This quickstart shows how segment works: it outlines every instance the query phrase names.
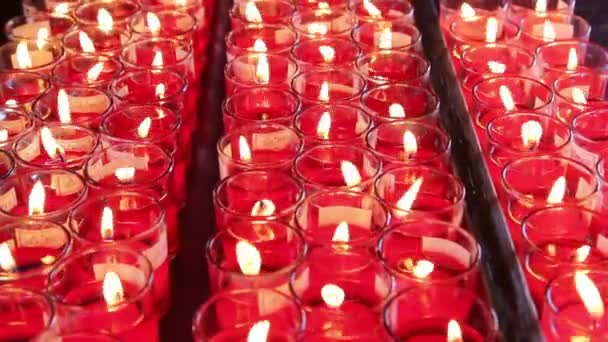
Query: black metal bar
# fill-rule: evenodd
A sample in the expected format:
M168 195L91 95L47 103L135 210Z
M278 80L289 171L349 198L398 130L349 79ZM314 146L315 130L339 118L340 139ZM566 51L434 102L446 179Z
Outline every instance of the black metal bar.
M497 315L503 336L506 341L543 341L538 323L537 314L519 264L506 220L498 201L496 192L469 114L445 42L438 24L438 11L434 1L428 0L414 0L417 25L422 34L424 51L431 64L433 86L441 100L442 123L452 138L452 152L455 170L464 182L467 191L466 200L467 214L471 229L479 241L482 249L482 267L489 299Z

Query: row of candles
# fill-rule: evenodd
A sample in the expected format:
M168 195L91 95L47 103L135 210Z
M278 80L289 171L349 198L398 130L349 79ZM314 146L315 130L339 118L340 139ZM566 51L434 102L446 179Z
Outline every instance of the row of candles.
M158 321L171 308L169 260L178 252L178 214L185 203L186 191L185 179L190 160L191 135L197 127L197 99L200 94L200 76L205 64L209 10L213 4L195 0L141 0L45 1L40 9L35 2L23 0L25 16L12 19L5 27L5 34L11 40L0 47L0 218L0 340L19 341L158 341Z

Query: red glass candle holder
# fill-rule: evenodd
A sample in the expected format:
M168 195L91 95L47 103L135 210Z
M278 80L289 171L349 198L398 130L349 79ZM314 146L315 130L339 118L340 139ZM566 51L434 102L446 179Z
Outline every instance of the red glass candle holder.
M401 82L413 85L427 87L430 75L430 64L421 56L415 53L396 51L375 51L367 54L358 59L356 63L357 71L363 75L370 87L382 85L389 83Z
M30 16L18 16L11 19L4 25L4 33L9 39L17 41L25 39L36 39L40 37L39 35L45 36L44 31L45 29L47 34L46 37L59 39L70 29L75 25L74 19L67 15L62 15L42 13L37 13Z
M292 222L296 207L304 200L305 194L303 187L297 180L290 175L272 170L260 170L258 171L245 171L226 178L217 185L213 192L213 201L215 210L216 224L218 230L226 230L236 226L241 222L264 221L279 221L287 224Z
M144 255L121 246L99 246L87 248L73 254L57 265L49 275L47 291L55 299L60 332L73 331L110 333L124 340L137 340L158 341L158 315L152 286L153 274L151 264Z
M292 50L291 55L298 65L300 71L303 72L318 69L343 68L354 68L355 64L354 62L359 56L361 52L360 48L349 38L336 37L334 38L317 38L308 40L304 40L294 45Z
M91 0L83 3L75 9L73 15L80 26L95 26L100 25L110 28L127 29L129 18L141 10L140 6L137 1L129 0L121 0L108 2L104 0ZM111 16L112 24L100 22L100 11L104 11Z
M432 284L415 288L402 292L388 302L382 311L385 325L391 337L397 340L428 340L435 338L443 340L450 337L466 341L491 341L497 338L498 326L493 312L483 300L473 291L455 286L440 284ZM463 303L458 306L454 303Z
M294 14L295 8L291 0L244 0L235 2L229 13L230 20L232 29L237 29L250 24L281 24L288 25L292 15Z
M528 214L537 209L559 205L571 205L593 209L596 204L596 195L598 191L598 185L592 170L574 160L555 156L536 156L534 157L523 157L506 164L501 173L501 180L505 193L510 218L517 223L521 223Z
M542 309L543 299L549 282L559 275L578 269L585 269L597 266L605 267L608 263L606 246L604 244L607 228L608 218L590 210L568 206L557 206L536 211L529 215L522 223L522 233L524 240L523 266L528 285L534 301L539 309Z
M338 252L332 249L321 248L312 251L303 263L298 266L291 276L290 286L295 297L301 304L307 320L303 340L334 340L339 339L357 341L381 341L386 340L382 326L380 311L382 304L390 295L392 287L392 280L390 275L383 266L366 251L349 250Z
M303 144L301 139L295 131L287 126L275 124L249 124L235 128L229 133L220 138L217 144L218 158L220 179L247 170L275 170L289 174L294 160L301 150Z
M53 303L49 297L43 294L16 287L11 287L5 286L0 289L0 305L3 309L0 312L0 318L3 323L0 333L0 337L4 340L11 341L30 340L48 327L53 325L55 321L55 315Z
M48 75L57 62L64 56L64 50L58 42L40 39L25 39L17 41L10 41L0 46L0 69L11 72L23 71L36 72L44 75Z
M366 82L362 76L348 69L330 69L326 70L318 70L301 73L294 78L291 84L291 88L300 98L304 107L316 104L345 104L358 102L360 95L365 90Z
M291 25L298 35L301 40L325 37L335 37L337 36L348 37L353 29L357 24L357 19L352 13L345 9L333 7L331 8L302 9L295 12L291 18Z
M574 144L572 154L572 158L580 162L590 168L594 169L602 152L608 149L608 143L605 139L605 132L608 121L608 109L597 109L581 113L574 117L571 124L572 135Z
M527 156L558 155L570 158L570 149L571 133L569 127L555 118L544 114L520 112L512 113L497 117L489 122L486 131L488 142L488 153L490 160L499 166L503 166L507 163L516 159Z
M205 250L206 261L209 273L210 289L212 293L255 288L266 288L273 289L286 295L290 295L288 281L291 271L304 259L307 247L301 232L283 223L272 221L259 220L235 225L214 234L207 243Z
M543 81L547 84L550 85L564 73L589 72L598 71L602 70L608 63L608 50L601 46L593 43L581 41L558 41L539 46L536 52L537 60Z
M70 333L63 333L59 332L54 328L45 331L36 338L31 341L35 342L39 342L54 341L55 339L59 339L63 342L78 342L82 341L95 342L119 342L121 341L112 336L104 334L88 333L80 333L76 332Z
M85 53L94 53L106 55L112 57L118 57L121 48L131 40L131 35L129 31L122 29L114 28L110 30L106 30L96 26L82 26L69 31L63 36L62 45L65 49L66 55L70 56Z
M416 286L434 284L442 284L465 288L476 292L481 284L480 271L481 248L473 236L463 229L440 221L423 220L408 222L396 225L382 234L378 241L377 249L380 258L394 278L396 293Z
M0 149L0 180L4 180L11 176L15 171L15 166L16 168L15 162L11 154L8 152L4 150Z
M364 53L368 53L377 50L395 50L422 53L421 33L414 25L404 22L373 21L375 22L366 22L360 23L357 27L353 29L352 35L352 39L360 46Z
M228 96L234 94L238 89L262 86L271 86L288 89L291 81L298 69L296 63L288 57L278 55L263 53L253 53L235 57L231 62L226 65L224 72L226 83L226 93Z
M75 249L80 249L90 246L107 246L120 245L142 254L148 258L152 267L154 277L151 291L158 302L158 310L162 315L168 311L170 304L170 286L167 229L165 222L165 211L159 202L155 198L142 193L118 191L99 197L92 198L78 205L72 210L68 219L68 226L74 239Z
M295 159L293 173L304 184L305 190L309 193L325 189L342 190L349 190L359 192L371 192L372 185L381 170L381 162L369 149L351 145L337 144L326 144L313 147L305 151Z
M0 186L0 213L6 216L16 218L28 217L53 221L59 223L64 223L70 210L86 198L88 188L83 178L78 174L71 171L58 169L56 170L38 170L27 172L21 172L10 177Z
M306 149L317 145L330 144L350 144L360 146L365 146L365 137L372 126L372 119L366 112L359 107L337 104L339 105L313 105L300 112L295 118L293 123L295 129L302 137L304 141Z
M423 121L432 124L438 123L439 107L439 98L429 90L425 88L410 85L403 83L392 83L381 86L372 88L364 92L361 97L361 102L362 108L372 115L372 117L377 124L386 121L410 120Z
M452 174L432 168L420 166L404 166L391 169L383 173L375 182L375 193L391 211L391 224L424 218L438 220L450 223L457 226L461 223L463 217L465 189L463 183Z
M387 225L390 216L383 204L376 198L370 195L361 193L337 190L327 190L317 192L307 197L303 203L296 209L295 220L297 226L304 234L309 244L313 247L329 247L339 251L348 251L358 249L371 251L377 237Z
M24 170L67 169L77 172L82 171L84 165L89 157L93 154L99 145L99 137L96 133L84 127L73 125L66 125L59 123L48 123L22 136L15 142L13 151L18 167Z
M256 47L256 41L264 44L266 52L278 55L289 56L293 45L297 42L297 35L287 25L278 25L263 24L259 25L249 25L230 31L226 37L226 56L228 62L232 61L236 56L245 55L257 52L263 52L264 48L261 46Z
M27 113L31 112L32 106L36 99L40 96L50 87L50 83L46 77L39 73L24 71L0 71L0 101L4 106L22 110Z
M20 110L3 107L0 107L0 112L1 116L0 123L0 149L8 152L12 152L14 143L21 137L27 134L33 130L35 123L32 117Z
M226 99L223 104L223 122L224 132L229 133L233 128L248 124L263 123L271 123L280 124L288 126L292 123L296 114L300 111L301 105L299 100L296 95L289 91L284 89L273 87L260 86L260 87L245 88L237 91Z
M476 109L476 124L485 129L489 122L496 117L509 113L519 111L532 111L552 115L553 92L550 87L539 81L529 78L517 76L499 76L483 80L476 85L473 89L473 97Z
M193 40L199 25L194 17L187 12L175 10L162 10L160 11L141 11L131 16L128 25L134 39L136 40L159 37L184 41L190 41L195 44L197 40Z
M61 87L68 87L72 86L97 88L103 90L107 90L111 81L123 73L123 65L117 59L101 54L80 54L65 58L56 65L52 70L50 78L54 85Z
M543 15L547 13L561 12L567 14L574 14L575 0L562 0L538 2L538 0L513 0L509 8L509 18L515 22L519 22L524 17L533 13L537 15Z
M339 9L348 9L348 0L297 0L293 1L295 5L297 10L300 11L310 9L324 9L328 8Z
M294 342L300 333L304 324L304 317L297 303L292 297L271 289L258 288L252 289L230 291L217 293L206 301L196 312L193 321L193 333L195 342L214 341L221 342L246 340L252 329L268 332L265 336L271 340Z
M512 0L487 0L473 1L475 2L464 0L439 0L440 16L440 27L447 33L449 29L449 25L456 19L470 17L476 15L503 17L507 17L507 11Z
M596 173L599 180L600 197L601 201L599 206L597 206L597 210L601 211L603 213L608 213L608 172L607 174L608 166L608 160L606 157L606 152L604 152L598 156L598 161L595 168Z
M538 14L534 12L529 12L521 19L520 23L521 33L519 39L521 45L530 51L533 51L542 44L556 41L573 40L588 41L590 35L591 27L585 19L579 16L568 13L553 12Z
M451 54L458 61L464 51L472 46L490 43L508 43L516 40L520 33L519 26L504 18L489 16L477 15L471 17L459 18L450 24L449 29L449 35L447 38L451 47Z
M97 131L102 120L112 109L114 104L112 99L109 94L101 90L87 87L71 87L60 88L56 87L50 89L37 99L33 106L33 115L46 123L55 122L59 122L64 124L73 123ZM63 101L67 98L67 103Z
M608 72L604 72L598 70L591 72L583 72L571 74L565 74L560 77L554 82L553 87L555 94L555 102L554 111L556 116L565 123L570 124L573 118L580 113L589 110L596 109L602 107L608 107L608 93L605 88L608 83Z
M384 170L394 167L409 165L423 165L435 167L441 169L448 169L451 142L446 133L436 126L412 121L395 121L381 123L371 130L367 136L367 145L382 161Z
M46 0L43 1L46 12L56 14L71 15L73 11L81 2L80 0ZM30 0L26 0L23 2L30 2ZM27 12L23 12L27 14Z
M369 1L357 0L349 3L349 8L356 16L359 23L364 23L380 21L401 22L406 22L410 23L414 21L414 6L409 1L391 0L379 0Z

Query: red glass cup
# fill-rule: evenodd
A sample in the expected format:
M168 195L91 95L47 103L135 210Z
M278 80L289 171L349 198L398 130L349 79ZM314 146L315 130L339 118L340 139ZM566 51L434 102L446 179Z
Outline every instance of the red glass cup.
M421 285L442 284L465 288L477 292L481 285L480 270L481 248L474 237L470 233L459 227L441 221L422 220L418 221L411 221L395 225L381 235L377 245L377 251L380 258L394 278L395 284L395 293Z
M443 340L454 333L454 325L458 325L459 338L463 341L494 341L498 335L498 325L493 312L484 301L473 291L457 286L441 284L431 284L429 285L422 285L400 293L389 301L383 309L383 316L387 330L392 338L396 340L416 340L427 341L435 338Z
M465 0L440 0L439 2L440 26L445 35L448 33L450 24L456 20L469 17L476 15L483 16L493 16L503 18L507 16L507 11L511 3L509 0L482 0L473 2ZM470 12L469 8L474 10Z
M486 128L489 122L496 117L509 113L518 111L537 112L552 115L553 92L550 87L541 82L534 79L518 76L499 76L483 80L473 87L473 97L476 109L476 122L479 127Z
M359 192L371 192L373 183L381 169L381 162L369 149L352 145L338 144L326 144L313 147L305 151L296 158L293 167L293 173L304 185L305 190L308 194L325 189L344 190Z
M265 123L269 123L280 124L288 126L292 123L296 114L300 111L301 107L300 101L295 94L287 90L275 87L260 86L258 87L245 88L237 91L230 96L226 98L222 106L223 110L223 122L224 132L229 133L232 129L246 124Z
M333 8L302 9L295 12L291 18L291 25L301 40L325 37L335 37L337 36L348 37L353 29L357 24L357 19L352 13L345 9L333 7Z
M467 49L473 46L489 43L509 43L515 41L521 32L518 26L504 17L500 17L480 15L476 15L471 17L459 18L453 21L449 26L449 36L447 38L451 47L451 53L453 58L458 62L461 58L462 53Z
M409 165L422 165L434 167L445 170L449 168L450 163L449 159L451 142L446 133L436 126L414 121L393 121L381 123L375 127L368 133L366 138L368 147L382 160L384 170L394 167Z
M226 94L230 96L240 89L262 86L270 86L288 89L291 81L296 74L298 69L296 63L288 57L278 55L263 53L253 53L235 57L231 62L227 64L224 70L226 89Z
M598 161L595 167L595 171L599 180L599 189L600 193L599 195L600 201L600 205L596 208L604 214L608 214L608 172L607 174L608 166L608 160L606 157L606 152L604 152L598 156Z
M7 107L23 110L27 113L31 113L32 106L36 99L44 93L50 87L50 83L46 77L38 73L26 71L0 71L0 103Z
M0 180L4 180L11 176L15 171L16 166L15 163L13 156L8 152L4 150L0 149Z
M307 197L296 210L295 219L297 226L304 234L311 247L325 247L339 251L359 250L373 252L375 242L378 236L387 226L390 216L383 204L376 198L368 194L339 190L322 190Z
M26 71L39 73L46 76L64 55L64 50L58 42L40 39L25 39L17 41L9 41L0 46L0 69L10 72Z
M501 181L507 203L509 217L515 222L519 224L534 210L558 205L569 205L594 209L597 201L598 183L592 170L574 160L555 156L533 156L531 157L523 157L510 162L503 167L501 174Z
M79 27L69 31L63 36L62 43L67 56L77 55L84 53L94 53L106 55L112 57L118 57L121 47L126 44L131 40L131 36L130 32L124 29L114 28L110 30L101 29L97 26L79 26Z
M359 56L361 52L360 48L349 38L337 37L329 38L317 38L308 40L304 40L294 45L291 52L291 55L298 65L299 72L303 72L318 69L345 68L355 68L355 61Z
M259 220L248 222L242 222L214 234L206 244L205 255L209 278L211 293L258 288L266 288L275 290L286 295L291 295L288 282L290 273L305 257L307 249L305 240L301 232L283 223L272 221Z
M322 105L313 105L300 112L295 118L293 124L296 131L302 136L305 145L305 149L318 145L331 144L347 144L361 146L365 146L365 137L373 125L371 117L364 110L359 107L348 105Z
M8 286L0 287L0 306L2 309L0 312L0 319L3 323L0 329L0 339L8 341L17 341L30 340L55 323L55 310L51 298L44 294L17 287Z
M52 222L24 217L4 220L0 233L0 246L3 251L3 263L0 269L0 282L1 288L21 287L41 291L45 289L48 274L56 263L60 262L70 254L72 249L72 239L68 231L62 225Z
M46 12L49 13L67 15L72 15L73 10L82 2L79 0L46 0L43 1ZM31 0L24 0L24 8L26 3L31 2ZM25 10L24 13L29 16L29 13Z
M523 17L519 23L521 31L519 42L522 46L532 52L538 47L543 44L555 41L572 40L588 41L590 35L591 27L585 19L579 16L568 13L552 12L538 14L534 12L529 12Z
M243 223L248 224L255 221L276 221L288 224L292 223L296 207L305 199L305 193L301 184L291 175L273 170L253 170L235 174L222 180L215 188L213 192L213 200L217 230L228 230Z
M111 81L119 76L123 71L123 65L117 59L101 54L88 54L80 54L65 58L58 63L52 70L50 78L53 84L60 87L68 87L72 86L97 88L101 90L107 90Z
M63 224L70 210L87 197L88 186L80 175L71 171L58 169L56 170L36 170L28 172L21 172L10 177L0 186L0 213L4 216L14 218L29 218L47 220Z
M327 69L304 72L293 78L291 85L292 90L298 95L302 102L304 108L316 104L356 104L359 100L360 95L365 89L366 83L363 77L357 73L349 69Z
M91 246L123 246L146 256L150 262L154 276L151 290L158 303L158 309L161 315L168 312L171 300L167 232L167 226L165 222L165 211L159 202L154 198L146 194L136 192L116 191L99 197L91 198L75 207L70 213L67 224L74 239L75 250L79 250Z
M390 169L379 176L374 185L376 195L389 209L391 213L391 224L422 219L432 219L450 223L457 226L463 221L465 188L461 181L451 174L447 172L424 166L404 166Z
M178 1L156 0L140 0L139 2L143 10L147 11L151 11L156 13L161 11L168 10L183 12L190 14L198 21L198 30L202 33L207 32L211 17L213 3L200 0L182 0Z
M601 71L608 65L608 50L601 46L590 42L580 41L559 41L541 45L537 48L536 52L538 67L543 80L546 84L550 85L564 73L588 72Z
M7 38L11 40L36 39L41 36L38 34L45 35L39 30L44 30L48 33L47 37L54 39L60 39L66 31L74 27L75 23L74 19L70 16L50 13L37 13L29 16L18 16L11 19L4 25L4 32Z
M555 156L571 157L570 143L571 139L571 132L569 127L554 117L536 113L516 112L496 117L489 122L486 130L488 145L488 154L491 161L499 166L503 166L507 163L521 157L530 156L557 155Z
M605 139L606 126L608 123L608 109L595 109L578 114L572 119L571 128L574 145L572 151L572 158L580 162L590 168L594 169L598 161L599 157L604 151L608 150L608 143Z
M409 1L393 0L378 0L367 2L367 0L357 0L349 3L349 8L356 16L360 24L379 21L402 22L412 23L414 20L414 6Z
M158 11L141 11L131 16L128 23L129 30L132 34L134 40L136 40L159 37L184 41L191 41L194 45L199 39L194 40L194 36L198 28L198 24L196 18L185 11L171 10L160 10ZM149 20L148 18L154 18Z
M263 43L267 52L271 54L289 56L293 45L297 43L297 37L296 33L292 31L290 27L283 25L260 24L262 25L250 25L235 29L230 31L226 37L226 55L228 63L236 57L242 55L246 55L258 52L264 52L261 46L255 47L256 41Z
M573 118L582 112L603 107L608 107L608 92L606 92L606 86L608 83L608 72L596 71L590 72L583 72L571 74L564 74L555 81L553 85L555 96L554 114L561 120L570 125Z
M58 330L62 332L80 331L96 333L100 332L112 334L124 340L135 340L158 341L158 323L159 317L152 287L153 275L151 264L144 255L121 246L91 246L73 254L57 265L49 275L47 291L55 300L57 310Z
M37 99L33 106L33 116L46 123L52 122L69 123L77 124L91 129L97 131L102 120L113 108L114 105L112 97L104 91L94 88L69 86L64 88L54 87L50 89ZM60 99L60 92L64 92L67 96L67 106L70 109L64 111L64 107L59 105Z
M418 29L412 24L406 22L374 21L372 22L361 22L352 32L352 38L357 45L366 53L378 50L395 50L407 52L413 52L422 53L422 45L421 40L422 36Z
M286 0L248 0L244 1L236 1L229 12L231 26L233 30L252 24L281 24L288 25L291 18L295 11L292 1Z
M363 109L371 115L376 124L389 121L410 120L422 121L431 124L435 124L438 122L439 108L439 98L428 89L403 83L392 83L381 86L372 88L364 92L361 97L361 104Z
M20 170L68 169L77 172L81 172L88 158L95 152L99 145L99 138L98 134L84 127L75 125L66 125L59 123L50 123L41 125L39 129L35 129L21 136L15 143L13 149L13 154Z
M406 83L412 85L426 87L428 85L430 74L430 63L421 56L415 53L387 50L389 51L374 51L360 57L356 63L357 70L365 79L369 84L370 88L390 83L399 82Z
M120 340L110 335L102 334L90 333L86 333L72 332L62 333L56 330L56 328L52 328L40 334L40 335L31 341L36 342L43 342L54 341L58 339L63 342L78 342L82 341L95 342L120 342Z
M533 299L538 309L542 309L544 295L550 282L557 277L565 273L579 269L586 269L596 267L605 268L608 263L608 251L605 244L606 240L608 218L596 212L582 208L570 206L557 206L535 211L528 216L522 223L522 234L524 242L524 250L522 263L527 282Z
M298 266L292 274L290 281L290 286L295 297L301 305L307 320L303 340L323 341L340 339L354 341L387 341L382 327L381 310L382 304L390 295L392 288L392 280L390 275L382 265L368 251L352 250L344 250L338 251L331 248L320 248L312 251L303 263Z
M75 9L73 15L80 26L107 26L110 28L126 29L129 18L139 12L141 8L137 1L129 0L115 0L110 2L103 0L91 0L83 3ZM113 24L112 26L99 22L100 11L104 11L111 16Z
M537 15L543 15L547 13L561 12L567 14L574 14L575 0L563 0L540 2L539 4L538 0L514 0L509 8L509 18L515 22L519 22L524 17L533 13Z
M304 324L304 316L298 304L292 297L272 289L257 288L250 289L220 292L208 299L196 312L193 321L193 334L195 342L219 341L235 341L246 340L252 329L267 331L263 327L268 326L268 333L266 337L270 340L293 342L301 332Z
M0 107L0 112L1 116L0 123L0 150L4 150L12 153L14 143L21 137L27 134L33 130L35 125L33 118L21 110L13 109L6 107Z
M301 11L309 9L324 9L331 8L344 10L342 9L348 9L348 0L295 0L294 3L298 11Z

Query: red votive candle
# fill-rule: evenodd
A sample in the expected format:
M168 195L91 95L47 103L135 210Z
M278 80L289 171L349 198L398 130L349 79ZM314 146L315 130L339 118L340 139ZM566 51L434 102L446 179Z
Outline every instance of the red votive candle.
M515 22L519 22L524 17L532 13L539 15L543 15L547 12L551 13L556 12L562 12L568 14L574 14L575 0L551 0L547 1L529 0L512 0L512 3L509 8L509 18Z
M364 91L366 83L362 76L349 69L329 69L325 70L317 70L301 73L294 78L291 84L291 88L300 98L304 107L316 104L353 104L357 103L362 92Z
M152 286L153 274L150 263L144 255L121 246L99 246L87 248L73 254L57 265L49 275L47 291L54 299L56 304L59 331L103 332L112 334L126 341L144 340L149 341L158 341L158 315Z
M384 170L394 167L409 165L423 165L430 166L445 170L449 168L450 140L446 133L436 126L418 122L408 121L394 121L381 123L371 130L367 136L367 145L382 161Z
M110 82L119 76L123 71L123 65L117 59L101 54L90 54L84 53L65 58L58 63L52 70L50 78L55 86L62 87L67 87L71 86L96 88L102 90L108 90Z
M349 9L355 14L360 24L364 23L380 21L399 22L403 22L412 23L414 20L414 7L409 1L395 0L358 0L350 2Z
M36 170L28 172L21 172L10 177L0 186L0 212L6 216L19 218L28 217L53 221L62 224L64 223L70 210L87 197L87 186L83 178L78 174L71 171L58 169L56 170Z
M0 149L12 153L14 143L21 137L27 134L33 130L35 123L32 117L20 110L3 107L0 107L0 112L1 116L0 123Z
M18 41L9 41L0 46L0 69L11 72L24 71L36 72L47 76L56 63L64 56L64 50L58 42L41 39L23 39Z
M205 302L196 312L193 321L193 333L195 342L219 342L244 341L251 335L255 336L257 330L269 340L279 342L295 342L297 336L301 333L304 322L304 316L298 304L292 297L271 289L257 288L250 289L221 292L214 295Z
M303 340L324 341L346 340L359 341L387 341L383 327L381 316L381 306L391 293L392 280L390 275L382 265L367 251L348 250L339 251L329 248L320 248L311 252L305 261L296 268L290 280L290 286L294 295L301 304L307 320Z
M383 234L378 241L378 255L395 279L395 293L414 287L432 284L442 284L466 288L472 291L477 291L481 283L479 267L481 256L480 246L472 235L463 229L440 221L422 220L403 223L392 227ZM467 303L458 302L458 305L466 306Z
M506 164L501 173L501 180L507 201L509 217L517 223L520 223L534 210L563 204L594 209L598 190L598 185L592 170L574 160L555 156L534 156L532 157L523 157Z
M572 119L571 127L574 145L571 157L592 169L594 169L602 152L608 149L608 142L606 139L606 134L608 127L608 109L597 109L581 113Z
M142 11L133 15L129 20L128 27L131 32L134 39L135 40L157 37L186 41L195 44L201 40L194 38L198 24L195 17L184 11L170 10L163 10L161 11Z
M284 89L273 87L261 86L257 87L245 88L237 91L226 99L223 104L223 126L226 133L230 132L233 128L248 124L263 123L271 123L280 124L288 126L292 123L296 114L300 111L301 105L299 100L296 95L289 91Z
M329 8L340 9L348 9L348 0L296 0L293 1L295 5L297 10L300 11L310 9L325 9Z
M59 123L49 123L47 124L42 124L40 128L23 135L15 142L13 151L18 167L23 170L68 169L77 172L81 172L87 160L97 148L99 144L99 139L98 134L84 127L73 125L66 125Z
M80 26L95 26L99 25L101 28L108 29L116 28L119 29L127 29L128 20L135 14L140 11L140 6L136 1L128 0L116 0L109 2L105 0L92 0L81 4L75 9L73 15Z
M250 24L281 24L288 25L291 18L295 11L295 8L292 2L288 0L241 0L235 2L229 13L230 20L232 29L237 29Z
M3 323L0 329L0 339L7 341L29 341L50 326L55 323L55 316L54 307L50 298L44 294L16 287L3 286L0 290L0 307L2 307L2 311L0 311L0 318Z
M45 122L59 122L63 124L67 124L74 123L91 129L97 131L102 120L113 108L113 101L109 94L101 90L87 87L74 87L70 86L65 88L55 87L50 89L37 99L33 106L33 115L37 118Z
M372 119L366 112L359 107L337 104L339 105L314 105L307 108L297 115L294 121L294 127L298 133L302 136L305 144L305 149L318 145L329 144L350 144L360 146L365 146L365 137L372 126Z
M81 2L80 0L44 0L44 6L47 13L59 14L66 15L71 15L73 11ZM33 0L24 0L24 9L26 3L31 3ZM29 16L28 10L23 12L28 16Z
M429 62L419 55L415 53L396 51L374 51L362 56L356 61L357 71L363 75L370 88L376 86L383 85L388 83L401 82L413 85L427 87L430 73L430 66Z
M26 218L4 220L0 233L0 249L2 249L2 267L0 267L0 283L4 289L20 287L42 291L46 288L47 276L53 266L62 260L72 251L72 239L68 231L62 226L56 223ZM3 323L1 331L6 328Z
M599 45L593 43L581 41L561 41L544 44L538 47L536 51L537 61L543 81L547 84L552 85L555 80L565 73L587 72L600 71L608 65L608 50Z
M80 342L84 341L91 342L119 342L121 341L112 336L104 334L88 333L71 332L63 333L59 332L54 328L50 328L31 341L36 342L41 342L56 341L58 340L64 342Z
M257 24L246 26L230 31L226 37L226 55L228 63L237 56L258 52L266 52L278 55L289 56L293 45L297 42L297 35L288 26L284 25Z
M50 83L46 77L39 73L24 71L0 71L0 101L4 106L22 110L27 113L31 113L32 106L36 99L44 93L50 87Z
M487 0L473 1L475 2L464 0L440 0L439 2L440 26L444 34L448 34L450 25L456 20L468 18L472 17L476 15L483 16L493 16L503 18L507 18L507 9L511 2L508 0Z
M389 121L411 120L422 121L432 124L438 123L439 107L439 98L428 89L401 83L391 83L381 86L372 88L364 92L361 97L361 104L363 109L372 115L373 120L377 123Z
M326 144L313 147L305 151L296 158L293 171L295 175L303 184L308 194L324 189L343 190L349 190L359 192L371 192L373 182L380 172L381 168L381 162L369 149L346 144Z
M68 56L84 53L95 53L107 55L111 57L117 57L122 46L126 44L131 40L131 36L130 32L124 29L113 28L111 29L103 29L97 26L85 26L76 28L67 32L62 39L62 45L65 49Z
M463 217L465 189L460 180L450 173L423 166L405 166L387 170L374 182L375 193L391 211L391 224L422 218L427 219L434 219L450 223L454 225L460 225Z
M340 36L348 38L352 30L357 24L357 19L352 13L345 9L331 8L301 9L294 13L291 18L291 25L298 35L301 40L325 37L333 37Z
M261 86L271 86L288 89L291 81L298 70L297 65L293 60L286 56L263 53L252 53L235 57L231 62L227 64L224 70L226 89L226 94L229 96L240 89Z
M317 38L308 40L304 40L293 46L291 55L298 65L300 73L316 69L323 69L338 68L353 69L355 66L355 61L359 56L361 52L360 48L349 38L336 37L332 38Z
M151 196L142 193L118 191L100 197L92 198L78 205L72 210L68 219L68 226L74 239L75 246L77 250L90 246L106 246L121 245L146 256L150 262L153 270L152 292L158 304L158 310L161 315L168 311L170 304L170 290L167 227L165 223L165 213L159 202Z
M296 207L303 201L305 194L302 185L291 175L271 170L245 171L226 178L217 185L213 192L213 199L217 230L226 230L237 226L243 222L247 223L261 220L282 222L288 224L292 221Z
M493 312L483 300L473 291L458 286L439 284L424 285L402 292L388 302L383 309L385 324L391 337L396 340L428 341L433 339L475 342L490 341L497 339L498 326ZM455 305L463 302L467 305Z
M272 221L257 220L232 226L227 230L218 231L206 244L205 253L209 275L211 293L258 288L266 288L273 289L286 295L291 295L288 282L291 271L303 260L307 250L306 243L301 232L283 223Z
M18 16L11 19L5 24L4 31L7 37L12 40L37 39L41 37L46 38L52 38L59 39L70 29L75 25L74 19L69 16L64 15L41 13L37 13L28 17L22 16Z
M519 36L520 30L518 26L510 21L503 17L477 15L471 17L459 18L450 24L449 29L449 35L446 37L451 48L451 53L457 63L460 60L462 53L467 49L472 46L490 43L508 43L514 41Z
M323 190L310 195L296 210L295 219L297 226L304 234L311 247L328 247L340 251L360 250L371 252L377 237L384 229L388 223L389 214L383 204L376 198L370 195L361 193L337 190Z
M520 23L521 33L519 39L519 43L525 48L532 52L542 44L556 41L573 40L588 41L590 35L591 27L585 19L579 16L568 13L552 12L539 14L534 12L529 12L521 19Z
M366 53L377 50L392 50L416 52L422 53L421 35L419 31L414 25L404 22L374 21L360 23L357 27L353 29L352 38L361 48Z
M553 87L555 94L555 102L554 111L556 116L565 123L570 124L573 118L581 112L608 106L608 93L606 86L608 83L608 72L596 71L583 72L571 74L565 74L560 77L554 82Z
M302 149L303 144L301 139L295 131L287 126L276 124L248 124L233 129L231 132L221 137L217 144L219 171L220 179L247 170L275 170L286 173L290 173L293 162Z

